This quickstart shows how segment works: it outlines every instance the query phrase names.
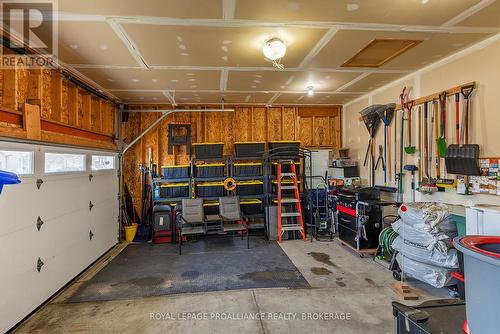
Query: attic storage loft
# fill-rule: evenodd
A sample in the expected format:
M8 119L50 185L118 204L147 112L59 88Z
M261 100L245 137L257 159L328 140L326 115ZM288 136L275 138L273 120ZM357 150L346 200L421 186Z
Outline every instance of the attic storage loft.
M123 332L216 333L457 333L488 334L498 332L498 282L500 278L500 191L497 100L500 95L500 0L436 1L213 0L165 1L73 0L21 1L1 1L0 136L0 277L0 333L119 333Z

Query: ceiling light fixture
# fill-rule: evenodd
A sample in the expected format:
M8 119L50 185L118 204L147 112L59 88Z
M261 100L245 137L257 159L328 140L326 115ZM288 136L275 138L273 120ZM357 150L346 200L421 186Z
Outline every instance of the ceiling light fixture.
M280 63L281 59L286 55L287 48L284 42L280 39L278 37L267 40L263 48L263 53L266 58L272 61L274 67L280 70L284 70L284 65Z
M307 87L308 91L308 96L313 96L314 94L314 88L313 86L309 86Z

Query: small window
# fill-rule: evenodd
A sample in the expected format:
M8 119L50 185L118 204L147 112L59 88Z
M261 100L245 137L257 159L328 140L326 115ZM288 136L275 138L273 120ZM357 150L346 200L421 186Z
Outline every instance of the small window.
M30 175L34 174L34 152L24 151L20 151L0 150L0 170L8 171L20 175Z
M112 156L107 156L93 155L92 158L92 170L96 171L103 170L111 170L115 169L115 158Z
M45 153L45 173L54 173L77 172L81 172L86 170L85 161L85 154L73 154L51 153Z

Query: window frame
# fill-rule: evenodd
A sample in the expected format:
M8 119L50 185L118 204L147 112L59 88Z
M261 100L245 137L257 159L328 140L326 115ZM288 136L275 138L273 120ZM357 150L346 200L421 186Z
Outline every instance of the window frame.
M102 154L98 154L94 153L89 153L89 166L88 171L91 173L105 173L110 172L117 171L117 156L113 154L107 154L103 152ZM100 169L94 170L92 164L92 159L94 156L103 157L108 157L113 158L113 168L107 169Z
M21 147L18 146L8 145L8 143L2 143L0 146L0 151L20 152L24 152L31 153L32 168L31 173L27 174L19 174L15 173L21 178L31 178L35 177L36 173L37 163L36 156L36 152L35 148L27 146L22 145Z
M41 157L40 158L42 162L41 167L43 176L65 175L78 174L84 174L88 172L88 156L89 154L83 151L79 150L68 149L60 148L59 149L55 148L48 149L44 149L41 153ZM84 170L74 171L52 172L47 172L45 168L46 156L47 153L51 154L72 155L80 155L84 157L84 164L83 162Z

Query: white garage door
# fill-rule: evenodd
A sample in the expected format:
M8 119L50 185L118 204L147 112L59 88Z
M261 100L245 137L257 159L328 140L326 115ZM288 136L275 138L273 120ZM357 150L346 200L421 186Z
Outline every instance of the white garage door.
M0 285L2 292L0 298L0 332L4 332L21 320L117 243L119 206L118 199L118 179L116 167L117 161L115 153L86 151L54 147L0 142L0 170L10 170L22 175L20 185L6 185L0 195Z

